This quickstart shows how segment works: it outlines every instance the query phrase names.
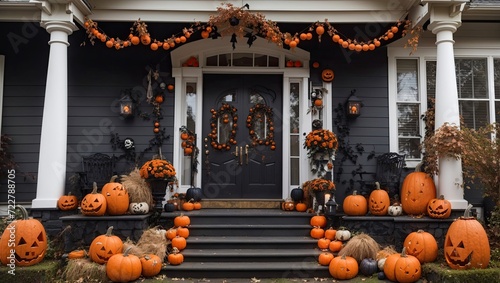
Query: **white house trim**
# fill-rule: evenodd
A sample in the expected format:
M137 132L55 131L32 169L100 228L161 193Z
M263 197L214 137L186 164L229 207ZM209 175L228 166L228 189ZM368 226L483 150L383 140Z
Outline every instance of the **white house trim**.
M0 136L2 133L2 120L3 100L4 82L4 73L5 57L4 55L0 55Z

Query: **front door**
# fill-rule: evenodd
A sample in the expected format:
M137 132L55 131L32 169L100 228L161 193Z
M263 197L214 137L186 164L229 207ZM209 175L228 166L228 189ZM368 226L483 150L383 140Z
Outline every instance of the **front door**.
M282 198L282 84L282 75L211 75L204 75L203 84L203 127L204 147L202 153L202 188L206 198L259 199L275 199Z

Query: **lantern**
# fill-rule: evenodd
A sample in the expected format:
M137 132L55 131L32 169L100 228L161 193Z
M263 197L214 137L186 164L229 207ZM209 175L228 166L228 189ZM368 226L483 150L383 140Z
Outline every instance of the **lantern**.
M134 107L133 105L133 101L129 95L124 95L120 100L120 115L124 117L129 117L133 116Z
M361 114L360 110L363 105L361 100L353 94L357 91L356 90L352 90L350 95L347 100L346 105L346 114L348 118L354 118L358 117Z
M325 194L325 199L327 199L326 203L325 204L324 212L325 216L329 219L333 219L333 218L336 214L337 204L334 198L333 194Z

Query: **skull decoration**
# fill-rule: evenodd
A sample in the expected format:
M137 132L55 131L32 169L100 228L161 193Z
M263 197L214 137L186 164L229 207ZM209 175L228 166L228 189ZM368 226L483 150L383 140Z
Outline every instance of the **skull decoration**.
M5 265L14 263L17 266L30 266L41 262L45 256L48 245L46 232L42 224L38 220L29 218L28 213L25 208L21 206L17 206L21 211L22 219L12 221L6 228L0 239L0 261ZM13 239L15 244L15 246L11 245ZM14 259L11 251L14 250Z
M390 207L389 205L388 213L389 215L394 216L398 216L402 215L403 211L403 209L401 203L397 202L394 202Z
M135 148L134 141L132 138L126 138L123 142L124 148L127 150L131 150Z
M446 261L451 268L454 269L486 268L488 266L490 259L490 251L491 253L489 242L486 232L481 224L473 217L469 216L472 205L469 205L462 216L453 222L450 226L447 232L444 243L444 253Z
M129 212L132 214L147 214L149 211L149 205L145 202L134 202L129 204Z

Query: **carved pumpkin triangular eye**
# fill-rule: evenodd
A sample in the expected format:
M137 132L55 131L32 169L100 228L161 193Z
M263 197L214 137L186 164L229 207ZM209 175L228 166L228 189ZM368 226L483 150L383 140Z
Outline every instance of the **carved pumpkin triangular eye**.
M44 235L42 232L38 235L37 239L38 241L43 242L45 239Z
M31 247L33 248L34 246L35 248L38 247L38 244L36 240L35 243L34 241Z
M461 242L457 245L457 247L461 248L465 248L464 247L463 241L459 241Z
M23 238L25 237L21 237L18 243L18 245L25 245L26 243L25 239Z

